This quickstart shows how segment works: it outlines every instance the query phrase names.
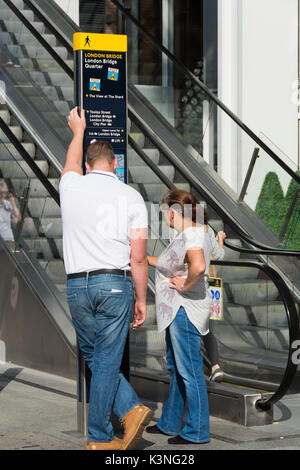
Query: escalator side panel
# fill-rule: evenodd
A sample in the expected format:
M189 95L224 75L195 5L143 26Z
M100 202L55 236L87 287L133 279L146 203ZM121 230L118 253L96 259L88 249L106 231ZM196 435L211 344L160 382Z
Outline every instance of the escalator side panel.
M22 366L36 369L72 379L76 379L77 373L77 366L76 355L59 330L48 311L29 284L27 279L17 266L5 246L1 242L0 247L0 337L6 346L6 361L15 363ZM71 326L70 322L70 335L72 336Z

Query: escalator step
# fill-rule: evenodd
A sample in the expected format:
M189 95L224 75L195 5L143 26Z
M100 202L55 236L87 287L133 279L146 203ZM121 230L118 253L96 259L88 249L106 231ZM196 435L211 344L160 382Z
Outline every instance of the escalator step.
M138 354L136 353L131 356L131 363L132 369L136 368L138 370L140 369L145 370L145 369L149 372L150 369L153 369L153 371L166 371L167 366L166 364L166 360L164 356L158 356L147 354L149 355Z
M143 148L145 144L145 136L141 133L130 133L130 136L135 142L139 147Z
M3 144L5 143L0 143L0 160L8 160L9 158L13 158L17 160L23 160L23 159L17 151L13 145L13 144L9 143ZM31 157L34 158L36 153L36 149L35 144L22 142L22 145Z
M4 45L16 45L16 40L19 45L24 46L22 45L28 46L32 45L36 46L40 45L38 41L28 30L23 30L18 33L0 32L0 43ZM52 34L43 34L43 37L51 47L56 47L56 37Z
M289 328L279 328L273 329L269 328L249 327L241 327L241 330L248 340L256 347L263 349L274 351L288 351L289 347Z
M19 126L9 126L9 127L11 131L20 142L21 142L23 135L23 131L21 127ZM8 143L10 142L1 129L0 131L0 141L4 143Z
M0 116L7 125L11 124L10 123L11 116L9 111L7 110L0 110Z
M53 259L53 253L48 239L44 238L36 238L38 239L31 238L27 238L26 240L25 238L26 245L31 253L34 255L38 255L37 254L41 255L43 260L49 261L52 257ZM62 259L63 256L62 241L63 240L59 238L57 239L53 239L53 240L58 251Z
M25 8L24 1L22 0L14 0L14 2L13 2L16 7L18 7L18 9L23 9ZM0 6L1 10L3 8L7 8L7 7L6 3L2 0L0 0Z
M160 178L156 175L150 167L132 166L129 169L131 177L133 182L137 184L141 183L144 184L151 183L155 183L159 184L161 182ZM159 166L159 169L168 177L170 181L174 181L175 172L175 168L171 166Z
M30 184L30 196L33 197L39 197L43 198L48 196L49 194L40 181L36 178L32 178ZM12 177L11 180L13 187L17 194L21 194L25 186L26 182L27 181L22 178L18 178ZM57 178L49 178L49 181L54 187L58 192L59 181Z
M58 260L53 260L49 261L39 260L40 263L43 268L50 277L51 277L55 284L61 284L66 283L67 278L66 276L64 264L62 261Z
M28 206L30 213L32 217L41 218L41 217L48 218L57 217L57 218L61 217L61 212L60 207L56 203L51 197L43 198L33 198L31 196L28 202Z
M5 26L8 32L12 32L17 34L23 31L28 33L28 29L23 25L19 23L21 21L13 19L15 20L6 20L5 22ZM31 23L34 28L41 34L45 34L45 27L44 23L37 21L31 22Z
M47 86L43 85L41 87L44 92L48 97L49 99L54 100L58 100L73 101L74 97L74 87L62 86L58 87L46 85Z
M43 59L39 58L33 59L21 57L20 59L19 57L19 62L22 67L27 68L30 72L30 70L41 71L45 72L50 73L54 72L55 73L60 71L61 70L59 66L55 60L53 59ZM73 68L73 60L65 60L65 62L72 71Z
M162 333L158 333L156 325L151 326L147 326L141 327L130 335L130 345L136 349L142 350L146 352L162 351L165 347L165 335Z
M58 237L62 237L62 222L61 218L55 217L44 217L40 219L40 233L47 237L54 238Z
M237 281L241 281L256 280L259 273L259 271L255 268L236 266L215 266L217 267L218 277L219 277L223 278L225 282Z
M144 196L145 201L151 201L155 203L159 203L164 197L168 192L168 188L163 184L158 184L156 183L152 184L148 183L146 184L142 184L130 183L130 186L134 188ZM185 183L177 183L176 186L178 189L182 189L188 191L190 190L190 185Z
M62 82L64 84L68 83L71 88L73 88L73 82L70 78L66 76L66 74L58 70L48 74L48 73L40 71L29 71L30 75L35 82L41 85L56 86L61 86Z
M133 166L146 166L146 164L142 158L129 146L128 149L128 163L130 168ZM150 159L151 157L151 161L157 165L158 165L159 161L160 154L158 150L156 149L144 149L143 147L143 152L145 152Z
M0 3L0 9L1 19L5 21L9 20L16 21L17 15L16 17L15 13L6 6L6 8L4 7L5 3ZM34 22L34 13L30 10L25 10L21 9L21 11L20 11L25 18L32 23Z
M230 314L232 320L235 325L266 327L276 328L287 327L287 320L285 308L283 302L277 301L279 302L268 302L256 304L246 307L242 305L228 304L227 303L226 308Z
M51 54L41 45L33 46L28 45L24 46L18 45L7 45L7 49L14 57L18 59L22 58L48 60L53 61ZM68 53L66 48L58 46L52 48L61 58L61 59L66 60L68 57Z
M251 305L256 304L259 302L270 302L276 300L278 296L278 291L276 287L272 281L264 280L245 280L243 281L232 281L228 283L230 289L234 300L234 303L242 305Z
M31 170L25 161L21 161L16 162L12 160L7 161L1 160L0 166L4 178L14 178L18 177L22 178L23 177L34 178L35 176L34 172ZM36 164L47 177L49 169L49 165L47 161L35 161Z

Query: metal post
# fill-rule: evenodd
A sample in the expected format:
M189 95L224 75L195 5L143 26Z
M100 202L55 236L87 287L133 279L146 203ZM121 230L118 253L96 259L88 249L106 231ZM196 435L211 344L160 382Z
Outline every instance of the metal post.
M212 101L204 100L203 103L203 143L202 141L203 147L203 157L206 162L214 169L214 133L215 117L213 111L213 105Z
M248 187L254 168L257 158L259 158L259 150L261 150L257 147L256 147L253 152L252 156L248 169L243 185L238 201L239 203L243 202L245 196L247 191Z
M78 432L86 436L88 432L88 426L87 426L89 395L90 381L91 375L87 367L82 354L77 343L78 370L77 383L77 424Z
M98 19L93 18L92 11L85 10L86 16L80 17L80 21L84 18L87 24L80 24L81 30L84 26L85 32L74 34L75 76L75 92L76 104L86 110L87 126L84 141L84 152L93 139L108 140L112 145L118 161L117 176L127 184L127 37L92 33ZM91 373L85 362L81 350L77 347L78 356L77 401L78 432L87 435L89 397ZM100 62L116 51L120 51L119 57L115 60L117 70L108 68L107 62L102 62L102 68L94 70L92 76L90 68L86 66L90 55L97 54ZM110 134L111 128L102 122L102 117L92 116L90 111L102 109L106 109L114 123L114 132ZM127 340L122 366L125 376L129 379L129 349ZM113 86L116 94L124 96L122 100L116 100L114 95L109 92L112 83L108 77L110 70L117 74ZM108 95L101 95L99 86L105 82ZM113 44L114 48L117 40L119 49L110 49L110 40ZM88 3L91 7L98 2L88 1L81 4ZM101 13L101 8L95 5L96 13ZM94 93L98 93L98 100L92 99ZM95 89L91 88L91 82L95 83ZM119 139L115 139L117 130L118 134ZM88 22L88 17L92 23ZM120 78L118 75L120 69Z

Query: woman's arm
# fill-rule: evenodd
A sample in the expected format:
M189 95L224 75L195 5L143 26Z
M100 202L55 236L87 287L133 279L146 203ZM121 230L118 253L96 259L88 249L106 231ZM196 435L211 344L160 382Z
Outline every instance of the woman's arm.
M212 229L210 229L209 237L210 237L211 246L212 250L211 253L213 257L213 259L217 260L221 260L223 259L225 255L224 244L224 240L226 236L225 232L222 231L218 232L217 237L218 240L216 240L214 233Z
M170 279L170 287L184 293L188 291L194 287L204 275L206 268L206 264L203 249L188 249L187 252L188 265L189 265L188 271L188 275L187 279L177 276Z
M11 204L12 210L11 214L13 222L16 223L18 223L21 219L21 215L19 210L16 204L14 195L12 194L9 195L9 200Z
M147 256L148 264L153 267L155 267L157 262L158 257L156 256Z

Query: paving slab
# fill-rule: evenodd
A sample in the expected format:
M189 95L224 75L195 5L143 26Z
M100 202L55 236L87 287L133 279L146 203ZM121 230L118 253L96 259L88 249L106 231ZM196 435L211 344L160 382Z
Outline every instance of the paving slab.
M0 450L54 450L58 451L73 450L84 450L86 440L77 430L77 421L76 382L71 380L8 363L0 364ZM214 417L210 417L211 435L211 441L207 444L193 444L186 446L172 446L168 444L168 437L163 435L155 435L145 432L139 446L139 450L150 451L164 451L235 450L300 450L300 394L287 396L274 407L274 424L265 426L248 428ZM162 403L142 401L154 410L153 424L157 423L162 409ZM121 437L120 428L116 434Z

